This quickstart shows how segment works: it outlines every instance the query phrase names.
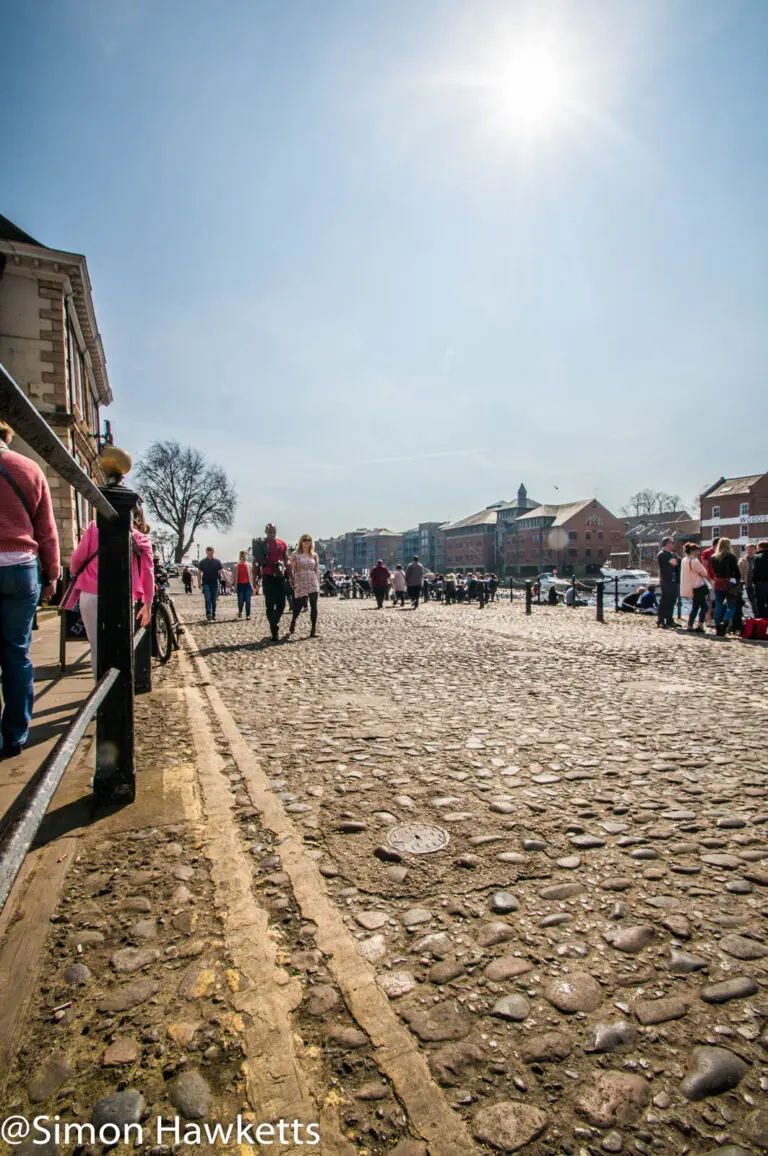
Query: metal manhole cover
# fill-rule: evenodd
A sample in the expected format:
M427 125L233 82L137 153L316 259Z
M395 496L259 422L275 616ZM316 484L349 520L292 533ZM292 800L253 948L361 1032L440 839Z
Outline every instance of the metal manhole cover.
M391 829L388 833L387 840L396 850L417 854L423 854L437 851L445 847L449 841L449 835L446 830L437 826L420 823L407 823Z

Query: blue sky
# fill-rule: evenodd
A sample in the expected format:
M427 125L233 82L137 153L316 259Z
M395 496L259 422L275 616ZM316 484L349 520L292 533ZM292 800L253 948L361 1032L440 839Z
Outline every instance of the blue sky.
M466 0L162 0L0 0L4 164L0 173L0 210L46 244L87 254L115 400L109 412L119 442L137 454L158 437L195 445L231 472L241 498L233 534L212 537L227 554L272 519L289 539L308 529L321 537L363 525L402 529L420 520L458 518L515 492L521 480L540 501L597 496L615 510L646 485L692 497L717 476L766 470L768 259L768 5L762 0L569 0L565 3Z

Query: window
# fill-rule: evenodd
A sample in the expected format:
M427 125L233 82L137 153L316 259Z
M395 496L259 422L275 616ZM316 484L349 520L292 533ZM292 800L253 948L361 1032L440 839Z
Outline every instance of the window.
M712 519L720 519L720 505L712 505Z
M591 550L590 548L586 548L584 553L586 557L591 557Z
M604 532L600 531L597 536L599 540L603 539L603 533Z
M577 532L573 531L569 531L571 532L568 532L568 539L571 540L577 540L578 536Z
M591 534L590 532L586 532L585 535L585 539L589 540L590 538L591 540Z
M578 553L577 549L569 549L567 554L571 557L576 557Z
M603 549L598 547L597 554L599 557L603 557L604 553Z
M740 503L739 512L740 518L744 518L749 516L749 502Z
M749 525L745 523L740 525L740 536L749 538Z
M715 526L714 528L713 526L713 540L719 539L720 535L720 527Z

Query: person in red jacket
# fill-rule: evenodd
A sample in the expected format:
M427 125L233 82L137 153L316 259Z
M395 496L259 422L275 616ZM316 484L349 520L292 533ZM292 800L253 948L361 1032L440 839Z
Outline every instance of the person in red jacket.
M27 743L34 700L34 672L29 653L35 611L40 595L50 597L60 573L59 545L47 480L37 463L8 449L12 433L7 423L0 421L0 674L2 689L2 717L0 723L0 756L11 757L18 755Z
M377 608L381 609L387 594L391 579L391 572L381 559L379 559L369 573L370 584L377 602Z

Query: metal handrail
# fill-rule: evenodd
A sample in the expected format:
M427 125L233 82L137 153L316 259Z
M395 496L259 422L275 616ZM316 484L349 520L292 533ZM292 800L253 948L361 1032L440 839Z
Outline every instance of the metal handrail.
M65 772L88 726L116 683L120 672L112 667L102 677L59 740L33 776L21 791L0 822L0 911L4 905L36 836L47 810Z
M0 414L40 457L103 515L107 519L114 520L118 515L114 507L75 460L56 434L0 362Z

